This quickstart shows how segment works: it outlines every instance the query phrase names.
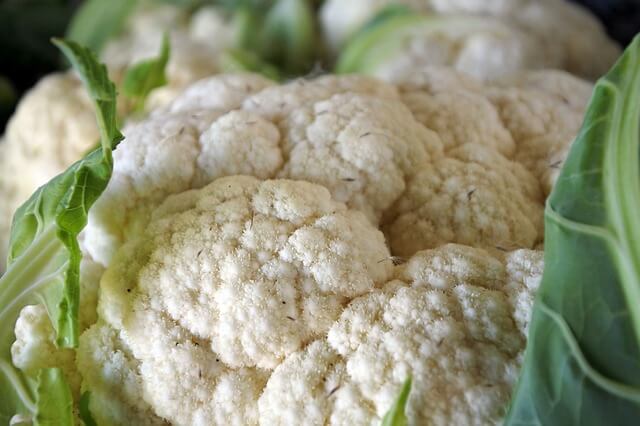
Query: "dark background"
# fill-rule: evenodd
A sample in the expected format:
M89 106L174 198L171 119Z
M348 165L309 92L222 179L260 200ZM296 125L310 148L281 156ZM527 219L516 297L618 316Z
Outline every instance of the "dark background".
M634 35L640 32L640 0L571 0L571 2L581 4L591 10L605 25L610 36L624 46L630 42Z
M43 76L61 67L60 54L49 42L51 36L62 36L73 13L82 0L0 0L0 78L5 77L13 87L11 91L0 79L0 133L4 132L4 126L21 94ZM587 7L598 16L605 25L611 37L624 46L629 43L633 36L640 31L640 0L569 0Z

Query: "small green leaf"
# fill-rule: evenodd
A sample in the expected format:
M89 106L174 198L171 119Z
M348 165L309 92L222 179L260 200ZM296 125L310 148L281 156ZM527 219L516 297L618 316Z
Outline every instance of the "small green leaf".
M86 0L73 17L67 30L66 37L91 49L95 52L100 53L107 41L113 36L122 30L127 19L137 5L138 0Z
M43 425L47 419L57 419L55 425L72 425L70 407L65 403L67 386L62 373L54 370L46 370L40 373L39 384L12 365L10 348L15 339L14 326L20 311L26 305L44 303L57 335L56 343L61 347L76 347L78 340L79 270L81 255L77 237L87 223L88 211L106 187L112 172L112 150L123 137L116 126L116 92L114 84L108 79L106 67L99 63L91 51L71 41L53 40L68 58L82 79L93 102L101 138L101 146L40 188L15 213L12 225L7 271L0 279L0 387L2 394L0 401L0 424L9 423L13 417L30 418L40 415Z
M257 55L250 51L241 49L227 49L221 56L220 61L222 70L229 73L246 72L252 72L261 74L268 78L277 81L281 79L277 68L272 65L261 60Z
M38 381L36 391L36 405L37 409L34 418L34 425L39 426L48 426L73 425L73 398L69 387L64 379L62 371L58 368L41 369L38 375Z
M392 4L385 7L377 13L356 32L352 38L356 38L361 37L368 32L383 24L389 20L401 16L409 16L413 11L405 5L399 4Z
M307 0L277 0L266 15L259 41L262 45L258 52L267 62L280 64L287 73L294 75L307 72L312 68L317 49L316 23L313 9Z
M168 35L166 33L163 37L160 51L158 57L144 60L132 65L126 72L122 85L122 90L124 94L134 100L134 110L139 111L144 110L144 104L147 97L153 89L163 86L167 84L166 69L169 60L170 52L170 44Z
M408 422L405 411L407 402L410 394L412 382L411 378L408 378L404 383L397 399L389 410L382 419L381 426L407 426Z
M91 392L85 391L81 396L79 403L79 417L83 422L85 426L98 426L94 419L91 413L90 408L90 404Z

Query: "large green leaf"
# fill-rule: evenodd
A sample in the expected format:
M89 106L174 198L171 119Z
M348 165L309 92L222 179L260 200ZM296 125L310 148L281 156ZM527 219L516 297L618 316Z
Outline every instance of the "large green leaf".
M0 280L0 387L2 394L0 401L0 424L6 424L17 414L44 424L49 419L57 419L60 425L69 424L70 408L68 389L62 374L54 369L41 371L38 378L27 376L12 365L10 349L15 337L13 329L20 311L25 305L44 303L57 333L57 344L61 347L75 347L78 339L79 269L81 257L77 237L86 224L89 209L105 188L112 173L112 150L122 138L116 126L116 93L114 84L108 79L106 67L99 63L92 52L71 41L53 41L69 59L83 81L94 104L102 145L35 192L29 200L17 210L13 220L7 270Z
M640 418L640 35L633 42L610 72L597 83L582 127L547 204L545 215L545 271L535 305L522 372L506 421L507 425L574 425L637 424Z

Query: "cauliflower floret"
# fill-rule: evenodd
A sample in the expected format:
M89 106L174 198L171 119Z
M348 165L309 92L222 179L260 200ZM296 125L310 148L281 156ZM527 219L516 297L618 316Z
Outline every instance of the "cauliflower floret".
M498 83L481 85L467 77L452 73L446 79L441 68L426 68L399 86L401 99L412 111L416 119L430 129L435 130L443 141L445 150L449 151L466 143L473 143L495 149L506 157L522 164L539 179L545 195L549 194L565 159L571 143L578 131L592 87L589 83L574 77L564 71L539 71L517 74Z
M539 84L541 74L528 81L524 79L516 87L488 89L487 95L496 108L505 127L509 130L517 145L516 159L535 174L541 182L546 194L550 192L564 161L567 152L582 123L584 112L588 98L588 93L591 86L564 73L544 72L551 81L544 85Z
M37 369L74 363L74 354L72 350L68 349L59 350L55 345L55 333L46 309L45 305L27 305L21 311L15 327L16 340L11 348L13 364L26 371L37 371Z
M468 143L487 146L491 147L507 157L512 157L516 147L510 132L504 127L496 110L486 97L481 94L457 89L447 91L440 91L432 94L425 91L414 91L408 90L402 97L403 101L413 113L417 120L439 135L447 151Z
M108 187L90 213L85 247L95 260L106 265L127 234L138 234L145 228L151 211L169 195L205 185L217 177L238 173L246 173L263 178L288 178L305 180L326 185L335 199L364 212L374 224L406 188L406 181L433 158L441 156L442 145L438 136L413 119L411 112L398 100L395 88L365 77L326 77L311 81L297 81L274 88L247 75L247 85L225 75L199 82L189 89L166 110L143 122L134 124L124 129L125 139L114 153L114 172ZM223 93L228 102L211 101L221 84L225 89ZM242 94L265 87L262 91L241 101ZM240 110L225 112L239 106Z
M119 250L102 277L99 310L100 318L116 331L139 365L132 366L139 375L144 397L158 415L177 424L222 424L232 417L240 424L257 422L257 400L270 371L290 354L299 350L307 343L324 335L341 313L348 301L379 286L391 276L393 266L388 262L380 262L390 256L382 233L373 227L361 212L346 209L344 204L333 201L325 188L307 182L282 180L260 181L252 177L233 176L219 179L204 188L171 196L155 210L143 234L134 237ZM92 367L80 365L81 372ZM231 400L235 405L221 408Z
M291 419L304 424L340 424L367 425L377 423L395 400L402 382L410 376L414 379L407 409L410 424L469 424L498 422L503 414L517 376L525 339L514 319L514 307L505 289L528 292L540 281L540 253L525 251L508 254L523 259L531 267L513 275L508 260L471 247L449 245L433 250L421 252L397 270L397 280L389 283L386 288L355 299L329 331L327 340L319 340L287 358L272 374L259 401L261 424L290 424ZM530 314L531 302L523 298L517 308Z
M421 249L434 248L450 242L491 249L532 248L542 237L543 217L542 196L536 178L519 164L508 160L493 150L477 145L467 144L451 152L449 157L438 161L418 174L409 182L407 190L388 213L385 228L393 255L408 256Z
M620 48L608 38L602 26L595 17L579 6L566 1L550 0L377 0L352 0L348 2L329 0L323 4L320 14L321 24L325 40L333 52L338 52L344 43L366 22L386 6L399 3L431 17L437 26L438 19L451 21L443 36L434 37L431 31L432 25L413 37L413 41L393 50L396 54L388 65L396 70L396 75L388 72L384 76L394 78L400 74L409 73L410 66L429 64L440 64L449 65L468 73L490 79L521 69L546 67L564 69L581 76L592 79L599 77L606 71L620 54ZM488 26L474 29L464 20L473 17L486 20ZM462 46L452 47L451 38L455 36L456 32L467 32ZM453 53L447 56L442 55L443 51Z
M27 305L21 310L14 329L16 339L11 347L12 364L28 373L36 373L39 369L57 367L62 369L75 397L79 397L80 377L77 372L75 364L75 352L71 349L61 349L56 346L55 341L56 333L53 327L45 306L38 303L38 305Z
M82 374L82 391L91 391L89 406L92 415L98 424L112 425L121 424L133 424L146 426L167 425L169 424L155 414L148 403L141 397L143 389L138 360L132 355L130 350L120 338L118 332L100 320L80 336L79 347L77 351L78 369Z
M288 160L280 172L279 177L303 179L322 184L329 189L336 199L362 211L376 224L382 214L404 190L406 180L431 159L439 156L442 144L437 136L411 118L411 113L402 103L361 95L345 94L332 96L328 101L319 102L310 107L297 109L281 126L285 128L283 149Z

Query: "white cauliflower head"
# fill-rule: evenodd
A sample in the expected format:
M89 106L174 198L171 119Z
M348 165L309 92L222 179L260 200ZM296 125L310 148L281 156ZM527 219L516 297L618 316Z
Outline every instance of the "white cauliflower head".
M123 246L102 276L99 314L119 335L139 364L136 369L145 399L159 415L178 424L221 424L226 411L253 424L257 421L255 403L270 371L290 354L304 347L306 343L325 334L350 300L379 286L390 277L392 264L380 261L390 257L383 236L360 212L347 210L343 204L333 201L325 188L302 181L260 181L252 177L229 177L218 179L206 187L169 197L154 213L144 233ZM227 405L228 400L240 405L237 410ZM175 385L160 386L168 380ZM81 347L81 353L93 350Z
M357 30L386 6L400 4L426 16L423 23L414 26L412 31L402 28L382 37L371 52L373 56L386 54L382 46L396 36L405 40L392 50L393 54L379 60L380 65L362 71L396 81L425 65L447 65L484 79L495 79L522 69L549 68L565 69L583 77L594 79L603 74L621 53L619 47L609 39L598 20L579 6L566 1L550 0L491 0L426 0L355 0L347 2L329 0L323 4L321 11L321 23L324 37L333 52L337 52Z
M398 87L362 76L331 76L279 85L256 75L221 75L197 82L166 107L124 129L125 139L114 152L114 171L108 187L89 213L89 224L79 240L83 251L81 335L76 361L83 391L91 391L90 407L99 423L180 424L370 424L382 418L408 375L414 379L408 413L415 423L498 422L517 374L533 299L542 269L540 253L530 250L541 242L544 193L528 148L543 135L567 134L545 108L563 112L582 108L575 88L587 87L564 73L545 85L542 74L530 74L501 85L489 85L439 69L428 69ZM51 331L32 341L18 330L15 357L25 369L41 345L43 354L54 349ZM38 319L26 311L21 329L37 329ZM537 93L534 103L519 99L529 91ZM537 112L531 123L522 119L528 109Z

